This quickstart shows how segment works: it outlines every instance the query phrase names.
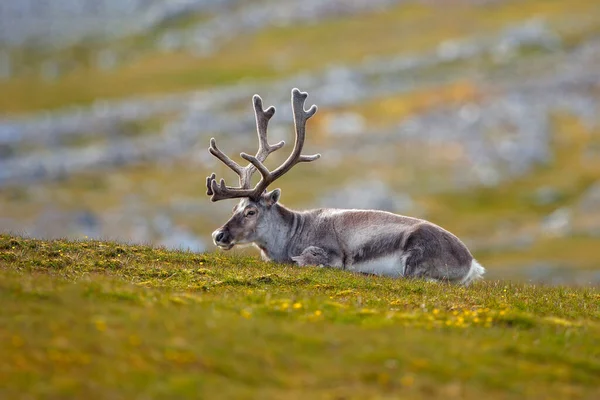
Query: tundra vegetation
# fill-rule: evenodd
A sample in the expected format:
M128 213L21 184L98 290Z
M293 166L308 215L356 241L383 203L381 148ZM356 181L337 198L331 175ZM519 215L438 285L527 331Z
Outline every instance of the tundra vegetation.
M254 257L233 256L220 253L198 254L99 241L45 241L0 234L0 398L206 398L216 396L234 398L532 398L598 398L600 367L600 294L596 288L555 287L483 280L467 288L448 284L360 275L328 268L301 268L259 261Z
M329 17L297 26L264 26L221 42L211 53L200 56L187 50L157 48L154 44L159 37L217 18L218 14L197 14L171 19L157 30L104 41L87 41L55 51L52 47L0 49L0 56L9 54L14 73L0 80L0 142L21 122L29 127L15 136L26 139L18 143L0 143L0 181L7 171L19 173L41 160L53 165L58 179L17 182L0 188L0 230L50 237L119 238L137 243L191 244L193 248L208 249L211 232L230 214L231 204L212 205L202 200L205 172L212 171L231 180L226 167L216 166L204 153L206 141L214 135L225 152L238 152L252 145L254 125L247 100L254 93L263 93L274 104L288 104L286 90L297 85L310 92L321 109L312 122L314 144L323 154L327 169L307 168L289 173L282 185L284 205L299 209L318 207L333 193L349 199L345 189L376 178L388 198L408 198L407 209L390 210L430 220L460 237L493 278L585 283L598 281L600 208L593 206L600 183L600 140L598 71L600 4L590 1L506 0L482 3L467 0L445 7L439 2L404 2L376 11ZM492 165L504 179L484 185L472 176L474 158ZM447 129L437 136L430 136L442 124L450 125L478 115L485 129ZM273 120L274 140L289 139L289 113ZM334 122L348 115L361 122L359 131L343 136ZM106 51L115 53L119 61L110 69L101 68L94 60ZM50 80L39 73L46 60L60 65L61 74ZM169 110L145 115L147 100L164 99ZM354 89L355 100L344 102L328 87ZM418 137L404 135L401 128L420 120ZM153 152L170 148L172 138L184 149L159 157ZM514 167L527 159L528 166L507 177L501 167ZM115 150L140 151L130 158L114 157ZM399 59L417 68L393 70ZM131 109L146 117L131 121ZM464 57L452 57L472 51L474 46L481 50ZM59 165L66 160L76 163L67 169ZM215 101L213 107L204 103L205 97ZM231 12L243 14L244 6ZM273 163L284 161L274 154ZM389 93L376 91L389 86ZM459 184L465 178L471 185Z
M224 39L208 53L156 46L161 39L216 19L220 14L200 13L171 19L147 32L98 41L90 37L69 47L0 47L0 180L41 160L54 165L58 179L23 180L0 187L0 393L0 398L212 398L216 394L231 398L577 398L600 399L600 295L597 287L539 285L538 281L598 283L600 215L600 75L598 71L600 3L588 0L501 0L490 2L465 0L446 6L443 1L388 2L386 7L281 26L269 23ZM323 108L314 118L314 142L328 167L292 170L281 185L284 204L300 209L318 206L328 191L350 198L345 189L376 177L392 199L409 196L413 210L392 210L425 218L459 235L488 270L485 281L466 287L365 275L325 268L302 268L259 261L255 253L193 253L89 239L83 235L158 243L165 238L205 239L230 213L232 204L212 204L204 198L205 173L212 171L231 180L226 167L213 165L205 149L211 135L226 152L252 148L254 125L247 98L261 92L275 104L289 104L286 91L296 85L308 91ZM473 153L493 166L513 167L527 159L527 166L507 174L499 167L500 181L471 179ZM253 17L246 7L285 2L268 0L252 4L246 0L222 2L235 5L230 14ZM289 139L291 120L274 121L274 140ZM21 0L6 0L41 17L45 11ZM449 129L476 119L487 129ZM114 150L128 150L138 158L110 158ZM68 237L72 240L42 240L21 237L21 232L38 237ZM349 103L331 88L354 91ZM70 169L59 168L64 160L78 162ZM362 129L348 129L347 119Z

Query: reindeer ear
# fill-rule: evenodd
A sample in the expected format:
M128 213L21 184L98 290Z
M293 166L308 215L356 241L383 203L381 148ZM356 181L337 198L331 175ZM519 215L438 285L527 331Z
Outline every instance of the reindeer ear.
M281 193L280 189L274 189L273 191L265 193L263 197L263 198L268 206L270 206L278 202L280 198L281 194Z

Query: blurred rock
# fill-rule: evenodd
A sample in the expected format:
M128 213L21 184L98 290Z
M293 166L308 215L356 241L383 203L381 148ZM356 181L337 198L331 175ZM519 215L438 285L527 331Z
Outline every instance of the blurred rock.
M528 265L519 267L519 269L523 270L528 275L529 279L539 282L540 281L546 281L553 278L556 275L554 271L560 267L554 263L546 262L537 262ZM560 283L564 283L561 278Z
M437 49L436 54L439 60L443 62L452 62L471 57L475 55L480 51L476 43L470 41L450 40L446 40L439 45Z
M169 52L179 50L184 47L184 41L183 36L180 32L171 30L161 35L157 42L158 49L165 52Z
M144 33L163 23L188 13L207 11L226 10L242 0L183 0L173 1L149 0L3 0L0 6L0 44L19 46L31 42L41 43L47 46L62 47L91 38L95 39L116 38L127 35Z
M0 159L0 186L6 183L25 183L35 179L51 179L92 168L104 168L151 159L160 162L187 154L199 143L198 127L202 127L202 132L223 132L222 141L253 141L253 136L246 134L254 129L254 119L249 111L240 113L236 107L229 107L247 101L251 93L260 92L268 103L287 111L289 107L289 88L296 86L308 91L321 107L337 107L357 104L375 98L407 92L431 84L428 80L416 81L411 77L422 68L438 65L448 58L447 49L440 54L433 53L411 56L374 58L354 66L334 66L312 74L305 73L271 82L247 82L200 91L149 98L143 97L112 101L98 101L90 107L72 107L51 112L0 119L0 143L53 146L53 151L42 154L32 154L16 151L11 159ZM504 179L524 174L534 165L549 162L552 158L549 136L550 117L557 109L574 113L588 125L598 124L597 111L600 101L586 92L592 83L600 81L600 74L592 72L600 53L600 41L584 44L563 56L558 64L555 59L546 74L522 84L520 77L513 74L495 90L496 95L476 104L472 102L455 107L434 108L402 122L395 132L360 135L367 123L358 115L344 114L333 117L328 128L332 134L342 134L354 139L339 143L341 147L363 145L355 141L366 140L384 145L409 139L416 139L438 145L442 143L460 143L466 151L463 158L469 165L456 162L457 185L464 188L473 185L496 185ZM119 132L120 127L165 115L176 115L151 135L140 138L120 137L107 145L72 148L60 144L74 138L99 137L102 132ZM510 30L497 37L467 39L447 44L455 52L478 55L489 53L492 44L514 36ZM544 42L543 35L531 34L515 34L521 46ZM275 123L271 131L289 141L289 129ZM451 82L462 75L444 74L444 80ZM288 124L292 115L279 112ZM208 160L205 153L197 162Z
M58 48L90 39L118 38L128 35L149 33L158 26L168 26L170 22L180 17L200 13L216 17L200 19L198 23L179 32L196 38L188 42L191 47L200 45L202 53L235 36L269 26L284 26L301 21L315 21L325 18L342 15L350 15L371 10L381 10L405 0L332 0L325 2L318 0L306 0L270 1L267 6L262 2L245 2L241 0L181 0L173 1L151 0L4 0L0 5L0 43L18 47L31 41ZM158 40L160 46L169 48L174 42L163 37Z
M101 225L99 220L96 214L90 211L82 211L75 214L75 222L77 226L77 229L81 235L91 237L99 237L101 233Z
M563 198L562 192L555 188L550 186L544 186L539 188L535 191L533 196L533 200L536 205L543 206L549 205L557 202Z
M365 125L365 119L360 114L349 112L345 112L343 113L329 114L326 119L325 124L325 129L331 136L350 136L364 133Z
M600 271L578 270L575 272L573 266L561 264L555 262L545 261L539 261L533 263L522 265L515 265L508 268L514 271L519 271L519 274L523 274L530 281L554 285L597 285L600 281Z
M564 207L556 210L546 217L543 220L540 227L543 234L547 235L552 236L562 237L567 235L571 232L572 224L572 211L568 208Z
M324 207L341 208L370 209L377 209L400 213L404 213L412 210L414 206L413 200L407 194L398 194L392 191L384 182L376 180L371 180L367 181L358 181L347 185L342 188L334 190L323 198L320 202L320 206Z
M590 185L577 201L574 206L574 232L578 234L589 235L595 237L600 237L600 181Z
M33 228L26 233L34 237L43 238L78 237L78 229L77 218L75 213L58 209L53 206L46 206L37 217L33 224Z
M535 243L536 237L530 233L515 233L514 229L505 229L501 228L499 231L496 239L490 239L490 237L478 238L480 237L467 237L461 238L472 252L500 252L523 251L531 247Z
M0 80L6 80L11 78L12 76L12 60L10 55L7 51L1 50L0 51Z
M150 223L146 219L141 216L136 216L131 220L125 223L118 223L117 221L117 226L126 226L128 229L128 237L133 241L137 243L152 243L152 237Z
M477 104L470 103L461 107L459 112L459 116L469 125L476 123L481 117L481 109Z
M577 204L577 211L584 214L589 213L600 213L600 181L591 185L580 198Z
M155 216L153 217L152 222L153 227L157 231L160 236L165 236L171 233L173 229L173 223L170 217L163 212L157 212Z
M556 50L561 46L560 38L550 30L544 21L539 19L532 19L522 24L505 29L501 36L501 40L495 45L492 53L493 59L497 62L502 63L507 62L517 54L522 46L534 44L549 50Z
M118 56L116 52L112 50L108 49L103 49L96 54L95 63L96 67L101 70L108 71L114 69L118 66Z
M170 249L185 250L193 252L201 252L206 251L206 246L204 242L200 239L191 233L184 229L180 228L174 228L164 239L160 240L159 244L166 247Z
M60 77L61 71L59 63L53 60L46 60L41 64L41 68L40 73L42 78L46 81L54 81Z
M23 235L28 233L24 227L23 221L5 217L1 215L0 220L0 232L18 235Z

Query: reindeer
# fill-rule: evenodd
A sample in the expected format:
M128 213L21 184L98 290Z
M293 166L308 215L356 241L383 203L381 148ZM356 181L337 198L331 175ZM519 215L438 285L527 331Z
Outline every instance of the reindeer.
M473 257L467 248L455 235L429 221L376 210L332 209L318 209L306 211L293 211L280 203L281 192L278 188L267 193L266 188L299 163L316 161L321 155L302 155L306 132L306 123L317 111L315 104L306 111L303 106L308 95L295 88L292 92L292 107L296 134L294 147L288 158L276 170L270 171L264 164L268 155L284 146L283 141L273 145L268 144L267 133L268 123L275 113L274 106L263 110L262 100L257 94L253 98L259 145L256 155L241 153L241 157L250 163L243 168L221 151L217 146L214 137L210 141L209 152L239 176L239 187L228 187L222 178L218 184L214 172L206 179L207 193L213 202L228 199L241 199L233 210L233 216L220 228L212 233L214 244L225 251L237 245L253 244L260 249L264 260L306 266L325 266L363 273L396 277L419 278L434 281L446 281L466 285L483 276L485 270ZM257 170L261 176L260 181L252 189L251 178Z

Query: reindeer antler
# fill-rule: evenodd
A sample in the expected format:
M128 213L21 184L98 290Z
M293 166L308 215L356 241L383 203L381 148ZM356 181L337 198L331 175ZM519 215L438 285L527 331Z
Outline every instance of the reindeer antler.
M314 104L308 111L304 111L304 104L308 94L295 88L292 91L292 106L294 118L296 137L293 151L283 164L271 173L263 163L269 154L281 148L286 143L282 141L274 145L269 145L267 138L267 124L276 111L274 107L263 110L261 98L256 94L253 98L259 143L259 147L255 157L244 152L239 155L250 163L247 167L242 167L231 159L216 147L216 141L212 137L208 151L239 175L240 187L227 187L222 178L218 184L214 173L207 177L207 192L213 202L225 199L247 197L257 201L264 191L270 184L290 170L294 165L300 162L311 162L321 157L319 153L311 156L301 155L306 135L306 121L316 113L317 108ZM257 169L262 177L254 189L250 189L252 176Z
M247 197L252 193L251 186L251 179L256 169L255 165L250 164L246 167L242 167L217 148L215 139L211 138L210 143L209 152L216 157L236 173L239 177L240 187L227 187L223 179L217 185L216 178L214 173L207 177L207 194L211 196L211 201L216 201L229 198L240 197ZM263 110L262 99L257 95L253 95L253 102L257 126L257 130L259 145L255 158L261 162L265 160L269 154L281 148L286 143L282 141L274 145L269 145L267 135L267 129L269 121L275 113L275 108L270 106L267 110Z

